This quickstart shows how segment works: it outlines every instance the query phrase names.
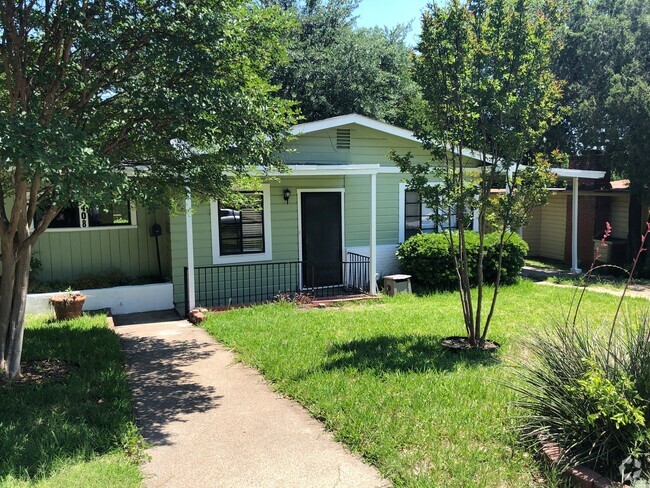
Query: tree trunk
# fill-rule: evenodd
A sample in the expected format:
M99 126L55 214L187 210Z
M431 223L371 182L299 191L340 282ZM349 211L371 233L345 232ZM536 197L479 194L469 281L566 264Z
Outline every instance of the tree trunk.
M2 251L2 278L0 282L0 359L2 371L10 380L16 380L20 378L21 372L20 364L22 352L27 289L28 289L31 248L24 248L16 260L16 252L11 243L3 240Z
M21 367L20 363L22 354L25 315L30 264L31 248L27 248L21 255L15 266L15 277L12 298L11 308L6 339L6 374L10 380L15 380L20 378L21 374Z
M14 255L10 247L6 242L2 241L1 261L2 265L2 275L0 281L0 371L5 372L6 366L7 332L8 332L14 286L15 270L15 262Z

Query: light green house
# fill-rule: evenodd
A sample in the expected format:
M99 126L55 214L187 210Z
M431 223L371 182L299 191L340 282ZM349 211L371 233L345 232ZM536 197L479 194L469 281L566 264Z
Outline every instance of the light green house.
M289 169L287 173L269 175L260 194L253 196L260 204L248 209L228 208L218 202L192 207L191 198L186 201L187 214L170 216L163 211L152 214L136 206L117 207L107 214L89 216L83 208L68 209L58 217L60 221L41 237L35 251L42 264L41 280L61 280L85 274L101 274L116 268L132 276L161 274L171 278L170 295L160 303L172 303L181 312L200 306L213 307L268 301L279 295L291 295L301 292L317 295L336 295L346 292L376 293L376 279L400 271L395 253L399 244L415 232L437 232L430 215L441 210L424 207L416 193L408 190L404 176L388 157L391 150L404 154L411 151L415 161L425 162L431 157L410 131L355 114L351 114L293 126L295 138L282 156ZM560 177L576 179L602 177L602 172L554 169ZM469 166L479 166L479 155L468 149L463 155ZM153 228L157 223L162 232L158 238L159 260ZM572 243L574 259L577 254L577 233L573 231ZM575 211L572 228L576 230L578 217Z
M411 234L423 230L432 230L431 211L420 204L417 195L407 191L404 176L388 157L391 149L403 154L410 151L416 161L426 162L430 156L410 131L356 114L352 114L294 126L296 138L282 157L289 168L289 174L277 174L264 185L257 212L219 207L217 202L195 208L188 215L172 216L170 220L171 246L171 267L175 307L218 306L266 300L278 294L307 290L311 292L338 294L344 289L361 290L376 294L376 277L398 272L398 263L395 255L398 244ZM468 150L465 157L478 163L477 155Z

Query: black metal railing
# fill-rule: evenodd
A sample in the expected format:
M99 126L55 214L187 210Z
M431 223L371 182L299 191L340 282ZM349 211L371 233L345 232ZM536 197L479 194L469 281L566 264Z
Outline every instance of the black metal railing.
M346 261L330 263L315 263L295 261L247 264L204 266L194 268L195 305L202 307L215 307L261 303L272 301L280 297L291 299L299 292L316 298L322 298L355 293L367 293L369 289L369 258L355 253L347 253ZM186 302L186 309L188 309L188 268L184 269L184 283Z

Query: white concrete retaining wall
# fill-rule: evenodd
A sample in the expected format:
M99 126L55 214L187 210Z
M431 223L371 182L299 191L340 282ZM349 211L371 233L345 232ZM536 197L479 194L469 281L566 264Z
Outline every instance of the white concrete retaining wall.
M161 283L153 284L84 290L77 290L87 297L84 309L89 311L110 308L113 315L173 309L173 283ZM26 312L32 314L47 313L52 311L49 301L51 297L63 293L58 291L57 293L28 294Z

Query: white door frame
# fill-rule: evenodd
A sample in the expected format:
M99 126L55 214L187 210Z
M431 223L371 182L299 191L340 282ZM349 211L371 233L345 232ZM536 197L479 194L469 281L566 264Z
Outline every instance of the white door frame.
M316 188L308 189L297 189L298 207L298 257L301 264L303 259L302 238L302 193L340 193L341 209L340 207L341 217L341 244L342 254L341 258L342 262L345 261L345 256L346 252L345 245L345 205L344 200L345 192L345 188ZM301 268L299 275L299 286L301 290L304 289L302 281L303 272Z

